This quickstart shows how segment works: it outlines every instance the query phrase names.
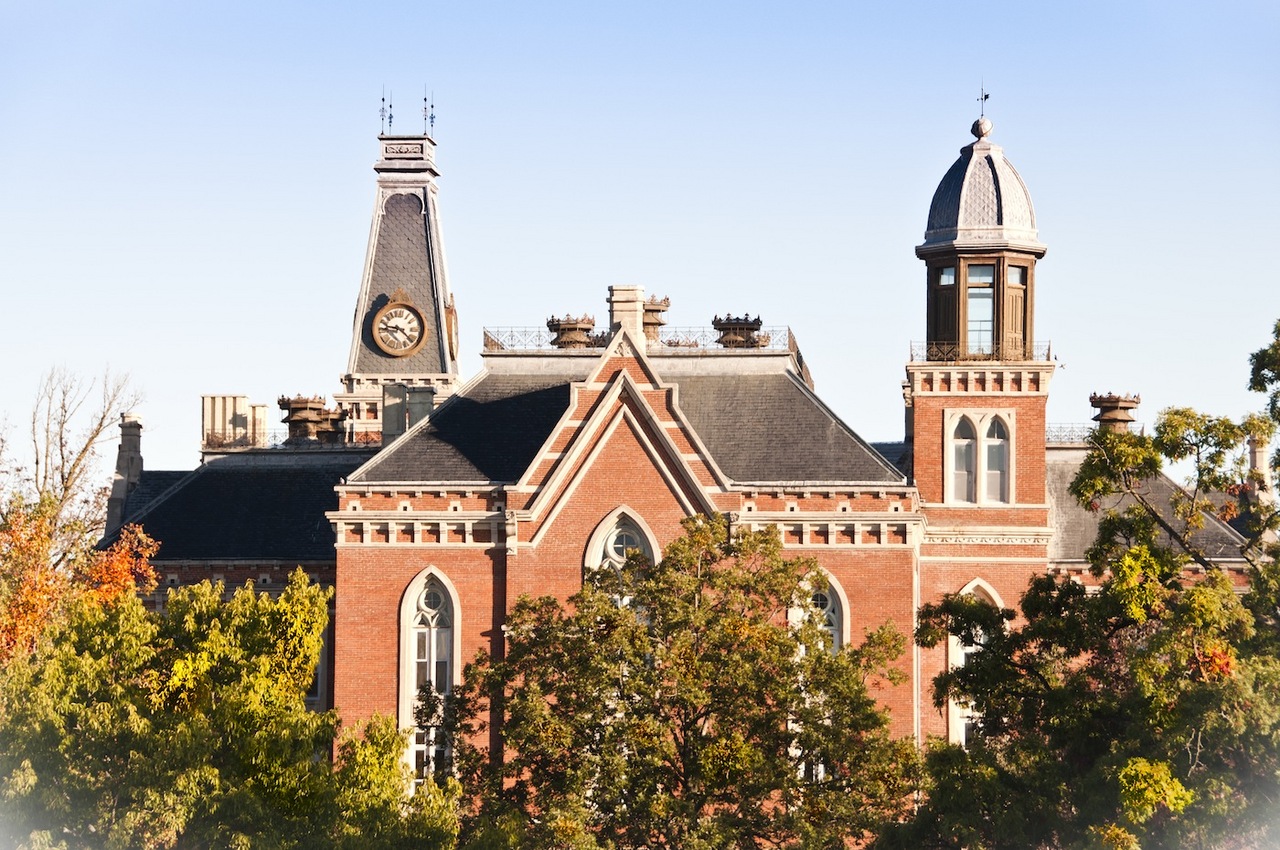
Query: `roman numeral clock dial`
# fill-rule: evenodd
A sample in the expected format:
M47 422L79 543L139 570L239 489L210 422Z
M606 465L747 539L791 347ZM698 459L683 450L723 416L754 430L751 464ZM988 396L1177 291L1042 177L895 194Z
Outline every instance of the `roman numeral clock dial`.
M418 310L408 303L393 301L381 307L373 317L373 333L374 341L383 352L391 356L402 357L414 353L420 346L423 341L423 320Z

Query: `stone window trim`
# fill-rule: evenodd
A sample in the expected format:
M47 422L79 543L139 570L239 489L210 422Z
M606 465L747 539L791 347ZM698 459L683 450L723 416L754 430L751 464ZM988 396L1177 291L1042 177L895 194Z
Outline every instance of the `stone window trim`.
M616 555L608 551L620 532L632 532L638 539L639 547L649 557L656 562L663 556L655 534L639 514L628 506L623 505L616 508L604 517L596 527L589 539L585 548L583 564L584 573L597 569L607 563L617 563Z
M1012 505L1016 503L1016 446L1017 440L1016 411L1012 409L982 409L961 408L943 410L943 500L945 504L978 505ZM958 443L957 430L966 419L974 431L972 480L971 484L975 497L971 500L956 492L955 451ZM988 435L997 420L1002 425L1006 435L1005 445L1006 481L1004 494L991 494L988 486L987 449L997 443Z
M947 737L949 742L965 747L971 726L979 715L971 707L957 700L949 700L947 707ZM958 596L974 596L1002 610L1005 606L1000 596L992 586L981 578L974 578L960 589ZM964 666L973 648L964 646L958 638L951 634L947 642L947 669L953 669Z
M816 595L820 592L826 595L829 603L824 609L824 613L830 613L835 620L832 634L834 639L832 649L837 652L850 644L850 605L848 595L839 581L825 569L820 567L816 570L825 578L828 587L823 591L814 590L806 580L802 591L811 599L810 611L793 609L788 612L788 621L793 627L799 624L804 616L818 616ZM819 626L823 624L819 619Z
M399 611L400 637L399 644L397 720L399 728L412 730L416 728L413 715L417 697L416 674L416 632L414 624L417 613L418 599L432 581L448 596L452 634L449 677L454 688L461 684L461 672L463 668L462 647L463 610L457 589L447 575L433 565L419 572L407 585L401 599ZM414 742L412 734L404 755L407 766L414 771Z

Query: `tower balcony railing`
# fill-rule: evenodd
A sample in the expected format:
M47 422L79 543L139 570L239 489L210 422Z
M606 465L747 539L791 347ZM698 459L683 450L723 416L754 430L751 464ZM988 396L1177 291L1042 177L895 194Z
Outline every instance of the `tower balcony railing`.
M1051 344L1047 342L1035 342L1015 345L983 344L967 344L955 342L925 342L913 341L910 346L910 358L912 362L930 361L945 362L987 362L992 361L1015 362L1049 361L1051 357Z
M725 332L714 328L692 327L663 327L657 334L657 345L670 350L716 350L720 349L751 350L795 350L790 327L777 327L761 327L730 343L724 343ZM554 344L557 335L541 327L498 327L483 329L483 343L485 351L538 351L555 350L561 347ZM591 349L603 347L611 334L607 332L589 334L587 344L576 347Z

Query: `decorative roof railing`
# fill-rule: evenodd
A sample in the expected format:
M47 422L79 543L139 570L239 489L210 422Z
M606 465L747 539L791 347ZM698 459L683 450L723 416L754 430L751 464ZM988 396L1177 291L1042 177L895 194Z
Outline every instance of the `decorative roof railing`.
M1046 427L1045 439L1047 443L1085 443L1096 427L1095 423L1048 423Z
M1046 443L1055 444L1084 444L1089 442L1091 434L1098 428L1098 424L1094 422L1084 423L1052 423L1046 424ZM1136 422L1130 424L1130 430L1136 434L1145 434L1145 425Z
M214 452L269 448L273 449L342 448L376 448L382 444L381 431L357 431L345 430L341 442L333 443L325 443L318 440L292 444L288 443L289 431L285 428L271 428L256 435L242 433L232 437L221 435L213 431L208 432L205 436L202 450Z
M723 332L712 328L663 327L658 335L658 343L665 348L695 350L732 348L736 350L793 350L792 335L788 326L762 328L753 332L743 345L727 346L720 344ZM530 351L555 350L553 333L541 327L500 327L483 329L484 351ZM592 334L590 347L602 347L607 341L608 334Z
M1047 361L1051 359L1051 346L1049 342L1028 343L1014 346L1003 346L994 344L965 346L959 343L949 342L925 342L913 341L910 346L910 358L912 362L930 361L949 362L972 362L1003 361L1014 362Z

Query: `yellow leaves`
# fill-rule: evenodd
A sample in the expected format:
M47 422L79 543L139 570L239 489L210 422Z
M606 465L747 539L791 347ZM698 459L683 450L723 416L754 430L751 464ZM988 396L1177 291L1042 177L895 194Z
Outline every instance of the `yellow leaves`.
M1125 816L1136 825L1144 824L1159 810L1163 809L1173 814L1180 813L1194 801L1194 794L1186 788L1173 776L1169 763L1162 761L1150 761L1144 758L1133 758L1119 771L1117 778L1120 788L1121 805Z
M1112 565L1113 576L1107 587L1122 605L1126 615L1138 623L1146 622L1149 616L1158 614L1163 608L1168 592L1161 581L1170 571L1154 555L1146 545L1140 545L1131 548Z

